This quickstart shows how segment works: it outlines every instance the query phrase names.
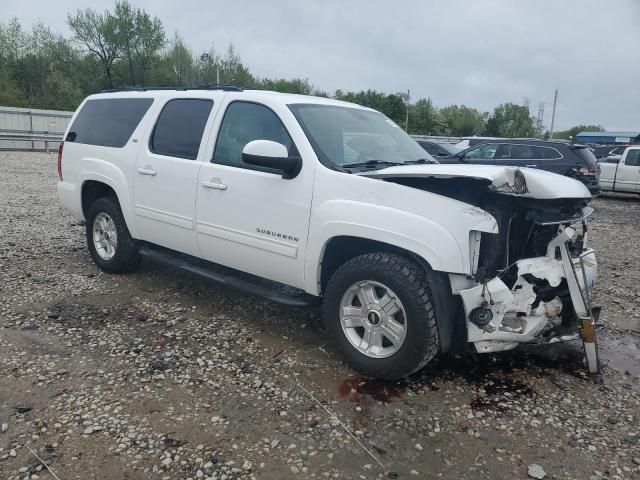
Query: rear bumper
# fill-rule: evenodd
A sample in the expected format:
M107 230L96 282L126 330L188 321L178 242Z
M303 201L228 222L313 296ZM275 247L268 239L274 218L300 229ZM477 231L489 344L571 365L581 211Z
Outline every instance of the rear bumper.
M602 189L599 180L597 176L589 175L582 175L576 178L583 183L588 189L592 196L596 196L600 194Z
M60 203L75 216L80 219L84 219L82 210L81 197L75 185L64 181L59 181L57 184L57 195Z
M552 328L561 324L563 309L572 308L571 316L581 319L589 316L584 295L593 285L597 276L597 260L593 251L587 248L578 256L571 256L568 245L575 233L572 228L565 228L550 242L546 256L524 259L516 262L517 280L510 289L498 276L485 283L460 291L466 318L468 341L474 343L478 352L492 352L508 350L522 343L538 342ZM559 259L557 255L558 248L562 252Z

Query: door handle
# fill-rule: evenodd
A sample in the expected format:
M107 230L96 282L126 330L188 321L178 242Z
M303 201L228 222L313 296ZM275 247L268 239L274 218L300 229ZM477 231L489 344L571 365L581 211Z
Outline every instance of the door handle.
M155 176L158 172L154 170L152 166L148 165L147 166L139 168L137 168L137 172L140 174L144 175Z
M218 179L212 179L208 181L203 181L202 184L205 188L216 189L221 190L225 190L227 189L227 185L223 183Z

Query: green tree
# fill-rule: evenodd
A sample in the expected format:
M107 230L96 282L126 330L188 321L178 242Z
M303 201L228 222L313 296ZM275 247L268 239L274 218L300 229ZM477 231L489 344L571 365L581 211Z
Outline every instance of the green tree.
M535 133L535 121L530 115L528 107L509 103L499 105L495 108L493 114L488 118L485 133L490 136L511 138L520 137L533 137Z
M413 134L430 135L436 135L441 133L445 129L439 111L433 104L430 98L425 99L421 98L414 104L410 105L409 110L409 133Z
M386 94L382 92L371 90L356 92L345 92L341 90L337 90L333 98L358 104L372 108L383 113L399 125L404 125L405 119L406 108L404 99L400 95L394 94Z
M108 88L113 88L114 84L113 73L113 67L114 63L121 55L121 42L119 37L118 24L117 18L108 11L101 14L89 8L85 10L78 10L75 15L68 14L68 23L74 34L75 40L88 52L96 57L99 61L102 67L104 81L104 85Z
M134 9L127 0L115 2L115 12L113 16L115 18L118 44L128 68L128 82L132 85L145 85L146 75L152 64L152 60L156 58L159 52L164 46L166 42L164 28L160 20L156 17L152 18L149 14L140 9Z
M224 56L220 58L220 82L224 84L231 84L246 87L251 87L256 85L255 77L252 75L247 67L243 65L240 58L236 52L234 46L230 43Z
M213 47L207 51L202 53L198 58L197 64L197 68L199 75L199 82L203 84L216 83L220 64L220 60Z
M9 78L5 72L0 71L0 105L4 106L19 107L24 107L28 106L28 101L22 90L13 78Z
M258 82L259 86L267 90L271 90L286 93L309 95L312 93L313 89L308 79L301 79L295 78L290 80L286 79L263 79Z
M445 126L445 131L441 133L448 135L462 136L481 135L485 127L485 116L476 109L468 107L464 105L450 105L443 108L439 112L443 123Z
M173 84L180 86L186 86L193 85L197 79L197 75L194 57L192 52L176 31L167 55L173 77Z

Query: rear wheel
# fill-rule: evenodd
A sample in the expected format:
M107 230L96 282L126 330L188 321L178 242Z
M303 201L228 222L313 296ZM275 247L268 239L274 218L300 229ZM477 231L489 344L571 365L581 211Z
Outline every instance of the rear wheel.
M134 270L140 263L139 247L138 242L131 237L124 218L117 201L109 196L98 199L91 204L87 211L86 236L89 250L94 261L99 268L110 273L122 273Z
M325 294L325 320L327 328L351 365L357 370L369 376L391 380L405 377L426 365L439 352L439 338L427 273L424 268L412 261L399 255L383 253L374 253L360 256L348 261L337 270L329 281Z

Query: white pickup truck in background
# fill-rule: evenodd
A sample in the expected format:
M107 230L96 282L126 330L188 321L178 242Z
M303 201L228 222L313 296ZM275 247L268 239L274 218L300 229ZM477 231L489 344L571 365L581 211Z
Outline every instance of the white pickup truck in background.
M611 191L629 193L640 193L640 146L627 147L621 158L613 157L609 157L601 160L600 165L601 167L600 184L602 191Z

